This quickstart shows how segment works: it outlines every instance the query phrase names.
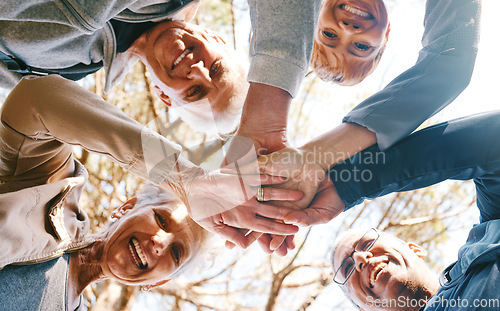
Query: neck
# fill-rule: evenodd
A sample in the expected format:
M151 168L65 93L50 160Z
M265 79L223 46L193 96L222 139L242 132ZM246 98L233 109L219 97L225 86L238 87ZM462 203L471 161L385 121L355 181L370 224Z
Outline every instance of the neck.
M439 284L436 282L431 281L421 286L415 285L413 295L410 296L421 301L428 301L439 289ZM413 309L407 309L409 310L413 310L415 311L420 310L420 304ZM407 286L411 287L411 283Z
M70 310L74 310L78 306L79 298L86 286L94 282L103 280L107 278L103 273L98 258L101 258L102 248L102 241L96 238L96 242L89 247L73 252L70 259L68 281L68 304Z

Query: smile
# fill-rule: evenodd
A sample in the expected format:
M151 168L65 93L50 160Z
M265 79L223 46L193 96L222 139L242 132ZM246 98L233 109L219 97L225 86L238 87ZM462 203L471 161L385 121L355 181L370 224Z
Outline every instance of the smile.
M352 6L348 4L343 4L339 5L339 8L350 13L365 19L372 19L373 17L371 13L362 10L358 8Z
M128 246L134 260L136 264L139 269L145 269L149 266L148 265L146 258L142 249L139 243L136 238L132 237L129 242Z
M381 271L387 266L387 263L383 262L382 262L373 268L370 274L370 278L369 282L370 288L374 288L374 286L379 276Z
M172 70L192 51L192 48L187 48L173 63Z

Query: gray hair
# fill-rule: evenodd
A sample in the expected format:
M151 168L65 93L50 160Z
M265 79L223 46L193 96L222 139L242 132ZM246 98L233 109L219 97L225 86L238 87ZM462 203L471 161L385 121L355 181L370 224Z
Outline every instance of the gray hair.
M231 57L238 66L233 68L237 74L231 77L234 81L235 93L228 101L224 108L218 111L211 109L210 105L207 101L201 104L185 104L176 102L174 98L170 98L174 101L173 107L180 118L190 126L194 130L213 135L221 135L228 134L234 131L238 125L249 85L246 79L248 68L248 62L247 58L235 50L230 50Z

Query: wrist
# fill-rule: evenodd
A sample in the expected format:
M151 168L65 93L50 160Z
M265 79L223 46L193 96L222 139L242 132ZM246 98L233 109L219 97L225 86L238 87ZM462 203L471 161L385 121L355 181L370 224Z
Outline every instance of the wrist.
M314 159L316 163L326 170L330 167L351 157L359 152L376 143L376 137L375 133L362 126L350 123L343 123L331 131L319 136L301 147L302 152L308 153L310 158Z
M252 82L250 85L243 109L240 128L244 132L254 131L259 132L273 132L286 131L287 125L289 107L292 99L289 93L282 89L269 85Z
M174 192L177 196L184 204L188 210L189 215L190 214L189 197L190 199L193 189L193 185L195 181L207 175L207 171L200 167L196 166L191 167L187 168L180 168L177 162L175 170L163 184L170 190Z

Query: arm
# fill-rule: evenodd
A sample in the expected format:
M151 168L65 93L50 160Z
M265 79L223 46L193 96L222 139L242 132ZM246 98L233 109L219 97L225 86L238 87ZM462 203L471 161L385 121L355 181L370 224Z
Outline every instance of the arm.
M3 107L2 122L28 138L47 144L50 142L53 153L44 155L36 160L41 164L30 170L31 174L43 175L47 166L56 166L71 156L71 145L78 145L92 152L107 156L124 168L143 178L159 183L166 178L175 164L181 150L180 146L170 142L131 119L114 106L106 102L96 95L80 87L75 83L57 76L49 76L41 78L31 77L24 78L10 94ZM16 166L8 166L18 173L21 167L29 166L32 158L20 159ZM160 144L165 153L161 158L155 157L154 152ZM190 162L181 158L180 162L183 169L195 167Z
M324 195L330 198L327 203L317 204L322 194L320 192L311 205L306 210L289 213L286 218L291 222L307 225L327 222L337 215L343 207L347 210L367 199L372 199L396 192L408 191L425 187L438 183L447 179L460 180L474 179L477 187L478 201L482 221L500 217L498 191L500 187L500 142L498 135L500 128L500 111L470 116L429 127L412 134L387 150L382 152L377 145L372 146L345 161L330 168L328 174L334 185L328 189L322 188Z
M344 118L344 122L351 122L365 127L376 133L378 145L384 150L413 131L424 121L451 103L465 88L469 83L474 66L479 38L480 11L481 5L480 1L462 1L448 0L444 1L428 0L425 19L425 32L422 40L423 48L415 65L397 77L382 90L361 103Z
M253 137L263 148L273 151L283 148L286 142L286 133L288 110L291 100L297 93L303 78L307 72L312 49L313 34L319 11L321 1L317 0L306 1L292 0L249 0L250 12L253 33L250 48L250 57L251 61L248 79L250 83L249 91L244 106L241 125L238 135ZM258 139L266 136L261 144Z
M475 179L476 183L481 180L486 180L493 174L497 174L500 170L500 147L498 135L500 128L500 111L479 114L442 123L421 130L411 135L384 152L375 146L371 147L352 158L331 168L329 174L340 196L345 203L347 209L359 203L366 198L376 198L390 193L406 191L422 188L435 184L447 179L460 180ZM352 176L347 181L342 176L342 171L345 176ZM489 203L494 204L495 199Z
M2 123L8 128L13 129L14 135L2 138L2 162L0 174L12 180L28 180L34 177L45 179L41 183L47 182L56 171L63 178L72 173L71 168L67 163L72 163L71 145L76 145L109 158L131 172L175 192L186 205L192 218L207 230L214 231L244 246L246 242L244 234L237 231L234 227L243 227L258 231L280 234L291 234L296 232L297 227L276 223L272 219L282 219L287 210L258 203L253 198L256 192L253 187L263 184L281 183L281 179L225 175L218 172L207 172L179 156L180 148L160 135L151 131L125 115L117 108L72 82L57 76L48 76L43 78L32 77L24 78L11 93L3 106ZM278 200L300 198L301 194L296 192L282 190ZM60 168L65 168L62 174Z

